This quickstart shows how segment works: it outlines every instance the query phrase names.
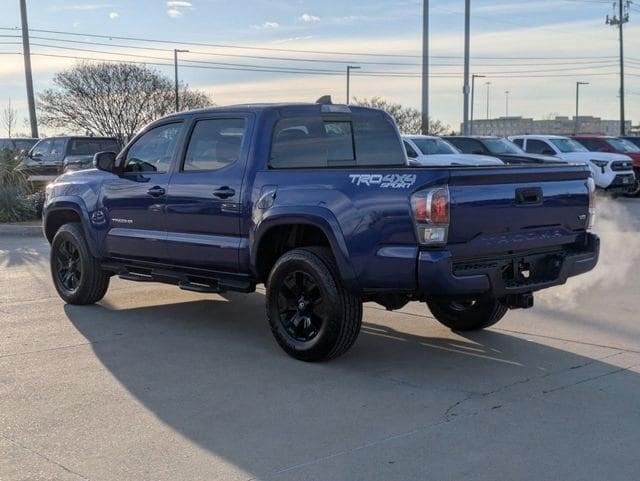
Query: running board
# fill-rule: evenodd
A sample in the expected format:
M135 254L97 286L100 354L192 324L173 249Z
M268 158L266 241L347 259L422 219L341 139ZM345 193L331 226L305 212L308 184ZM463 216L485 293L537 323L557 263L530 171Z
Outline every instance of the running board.
M235 291L249 293L255 291L255 283L248 278L230 275L215 276L210 273L187 271L180 271L176 269L172 269L117 262L104 262L101 268L115 273L120 279L137 282L157 282L175 285L184 290L201 293L223 293L227 291Z

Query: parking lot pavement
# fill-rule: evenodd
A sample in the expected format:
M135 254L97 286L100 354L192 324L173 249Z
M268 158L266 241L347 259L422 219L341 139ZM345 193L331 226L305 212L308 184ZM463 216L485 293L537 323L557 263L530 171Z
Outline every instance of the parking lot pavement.
M0 480L177 480L361 480L638 479L640 435L640 281L635 254L640 236L633 224L640 219L640 203L620 202L630 221L621 239L612 224L602 224L604 242L617 247L611 251L603 245L603 270L593 274L594 281L565 286L544 297L532 311L512 311L502 323L482 333L457 335L435 322L422 305L412 304L392 314L374 304L366 306L363 332L349 354L328 364L306 364L289 359L275 344L265 320L263 294L212 296L193 295L172 287L115 281L102 304L88 307L65 306L55 294L48 277L47 244L39 238L0 237Z

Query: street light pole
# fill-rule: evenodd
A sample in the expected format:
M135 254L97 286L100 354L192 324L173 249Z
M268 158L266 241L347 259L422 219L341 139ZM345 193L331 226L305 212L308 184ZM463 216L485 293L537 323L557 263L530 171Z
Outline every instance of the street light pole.
M469 96L470 92L469 79L470 55L470 0L465 0L465 36L464 59L464 74L463 97L463 131L464 135L469 135Z
M24 64L29 116L30 125L32 138L39 138L38 131L35 104L33 86L30 52L30 47L27 14L26 0L20 0L21 24L22 31L23 49Z
M189 52L188 50L174 49L174 62L175 84L175 112L179 112L179 90L178 69L178 53L185 53Z
M507 90L506 92L505 90L505 94L506 100L505 98L506 106L505 113L505 117L509 117L509 96L510 92Z
M471 91L471 97L470 118L470 122L469 135L473 135L474 110L475 96L475 78L485 78L485 75L472 74Z
M625 94L624 71L624 42L623 27L625 23L629 22L629 11L631 2L628 0L617 0L618 12L617 16L615 12L616 3L614 3L614 13L612 18L607 15L606 22L609 25L618 27L619 31L619 54L620 108L620 132L621 136L625 135L626 126L625 125Z
M423 0L423 28L422 71L422 87L421 130L423 135L429 135L429 0Z
M576 82L576 102L575 117L575 121L574 134L578 134L579 132L579 90L581 85L589 85L589 83L587 82L583 82L580 81Z
M347 75L346 96L346 104L350 104L350 71L354 69L359 69L362 67L349 65L345 68L347 69Z
M486 95L486 118L488 121L489 117L489 101L490 87L491 83L492 82L488 81L486 82L485 83L487 88Z

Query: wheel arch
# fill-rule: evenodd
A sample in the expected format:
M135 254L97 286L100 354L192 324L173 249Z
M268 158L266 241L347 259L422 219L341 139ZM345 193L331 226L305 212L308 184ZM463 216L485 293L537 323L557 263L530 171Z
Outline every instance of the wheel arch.
M289 250L300 247L323 246L330 248L335 260L341 279L347 288L353 290L357 289L356 279L342 232L335 218L326 218L327 212L308 212L298 213L273 213L264 217L253 232L250 250L251 267L258 280L264 282L277 259L283 254Z
M43 216L43 228L44 234L50 244L51 244L56 233L62 226L68 223L76 222L81 224L86 240L92 255L98 257L97 247L91 227L89 216L86 210L77 199L60 199L46 206Z

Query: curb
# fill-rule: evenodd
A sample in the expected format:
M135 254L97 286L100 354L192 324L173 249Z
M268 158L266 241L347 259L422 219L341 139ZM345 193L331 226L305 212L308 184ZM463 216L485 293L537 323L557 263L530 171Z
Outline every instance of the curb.
M0 236L20 236L39 237L43 237L42 227L39 225L31 225L9 224L0 224Z

